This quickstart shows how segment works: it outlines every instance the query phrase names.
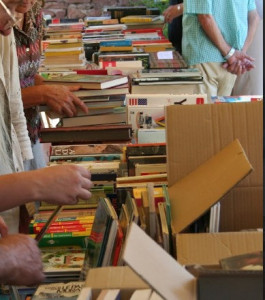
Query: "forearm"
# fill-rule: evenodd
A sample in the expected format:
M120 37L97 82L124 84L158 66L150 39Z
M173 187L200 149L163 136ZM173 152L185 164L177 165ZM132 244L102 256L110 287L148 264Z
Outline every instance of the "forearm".
M40 200L41 190L45 188L41 182L41 179L38 174L38 170L34 171L16 173L5 175L0 176L0 199L5 199L0 202L0 211L2 211L24 204L28 202Z
M242 49L242 51L246 53L248 49L252 42L255 35L258 24L260 20L258 14L256 10L255 10L248 12L248 34L246 40Z
M34 106L43 105L46 103L45 99L45 95L43 92L43 85L35 85L33 86L27 87L22 89L21 91L22 95L22 99L24 108L29 108Z
M227 43L224 38L214 19L211 15L199 14L198 16L198 20L202 27L205 33L214 45L218 48L222 55L222 56L226 56L227 54L230 50L232 46Z

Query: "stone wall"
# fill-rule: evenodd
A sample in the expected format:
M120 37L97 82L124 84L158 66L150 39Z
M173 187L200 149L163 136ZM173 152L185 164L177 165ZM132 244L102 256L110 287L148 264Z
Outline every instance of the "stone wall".
M124 6L128 5L129 0L55 0L45 0L44 10L44 14L51 15L52 18L83 18L86 16L101 16L103 13L103 6Z

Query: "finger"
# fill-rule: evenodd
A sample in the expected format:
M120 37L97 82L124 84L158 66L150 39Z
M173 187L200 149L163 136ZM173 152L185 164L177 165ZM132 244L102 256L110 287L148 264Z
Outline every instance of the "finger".
M86 200L90 198L91 198L92 195L90 191L86 189L82 189L78 195L78 197L83 199Z
M68 86L69 91L76 91L80 89L82 87L78 85L70 85L72 86Z
M68 117L73 117L74 115L74 113L72 109L69 105L65 103L63 107L62 108L62 113L66 115Z
M77 166L79 169L80 174L84 177L88 179L91 179L91 173L88 169L81 166Z
M88 108L85 104L84 102L74 95L73 96L73 103L77 106L83 111L87 114L89 110L88 109Z

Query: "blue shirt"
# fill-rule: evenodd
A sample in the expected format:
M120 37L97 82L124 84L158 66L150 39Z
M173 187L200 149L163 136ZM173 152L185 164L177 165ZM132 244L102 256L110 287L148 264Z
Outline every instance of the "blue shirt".
M252 10L256 9L255 0L184 0L183 29L182 50L182 54L186 62L191 65L208 62L223 62L225 61L219 50L210 40L206 35L199 22L198 21L197 14L208 14L213 16L226 42L236 49L241 50L246 40L248 29L248 12Z

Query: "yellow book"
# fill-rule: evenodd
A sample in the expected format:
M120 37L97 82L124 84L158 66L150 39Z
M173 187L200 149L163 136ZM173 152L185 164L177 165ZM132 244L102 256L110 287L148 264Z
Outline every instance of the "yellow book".
M80 50L68 51L58 52L60 51L56 52L45 52L44 55L45 57L54 56L62 56L77 55L84 53L84 52L81 48Z
M154 15L130 15L132 16L127 16L120 19L120 22L123 23L147 23L156 21L160 20L160 16Z
M69 43L49 43L48 47L46 48L49 49L57 49L74 48L78 48L82 47L82 42L80 41L81 42Z
M110 52L117 51L132 51L133 49L133 47L131 46L101 46L99 50L101 51L99 52L103 52L110 51Z

